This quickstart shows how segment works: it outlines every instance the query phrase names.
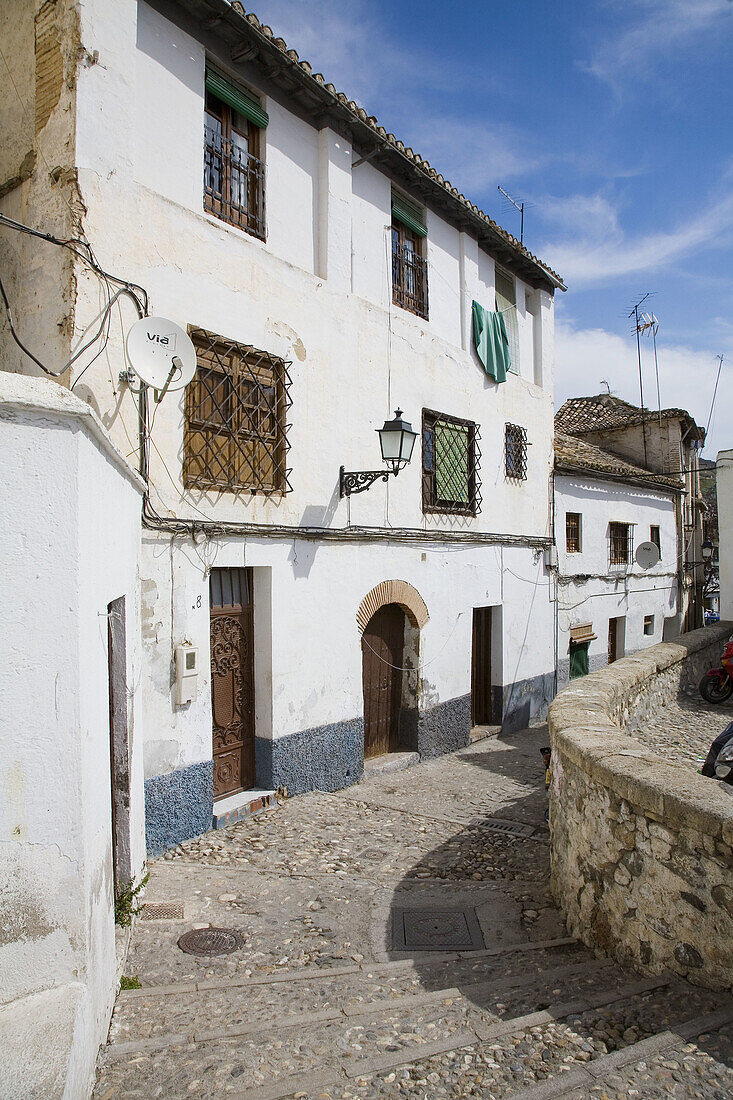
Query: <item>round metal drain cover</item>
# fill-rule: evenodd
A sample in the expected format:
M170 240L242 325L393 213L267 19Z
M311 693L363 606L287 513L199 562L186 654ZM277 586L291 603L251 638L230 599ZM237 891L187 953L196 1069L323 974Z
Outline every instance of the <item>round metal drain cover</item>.
M243 946L245 942L244 938L238 931L231 929L209 927L201 929L194 929L183 934L177 941L180 949L186 953L204 956L217 956L231 953Z

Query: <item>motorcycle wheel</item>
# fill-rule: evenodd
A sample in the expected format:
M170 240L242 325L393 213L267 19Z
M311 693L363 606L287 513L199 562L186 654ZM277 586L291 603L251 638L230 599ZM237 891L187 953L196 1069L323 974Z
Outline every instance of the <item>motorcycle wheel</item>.
M702 679L699 685L699 691L703 699L712 704L717 704L726 701L733 693L733 682L730 677L726 676L725 678L714 676L705 675Z

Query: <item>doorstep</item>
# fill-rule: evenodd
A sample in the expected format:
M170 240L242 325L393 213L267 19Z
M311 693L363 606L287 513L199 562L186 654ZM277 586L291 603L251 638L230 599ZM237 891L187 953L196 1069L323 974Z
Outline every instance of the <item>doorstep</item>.
M414 752L394 752L371 758L364 761L364 779L376 777L385 774L404 770L420 761L420 753Z
M471 728L469 736L469 743L471 744L489 737L496 737L501 733L502 729L501 725L478 725Z
M220 829L276 805L276 792L272 790L251 789L237 793L215 801L213 809L213 829Z

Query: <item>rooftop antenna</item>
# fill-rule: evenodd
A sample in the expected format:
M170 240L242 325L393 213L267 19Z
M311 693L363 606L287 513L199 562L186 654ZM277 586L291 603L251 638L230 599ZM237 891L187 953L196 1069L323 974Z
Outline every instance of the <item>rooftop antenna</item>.
M659 321L653 313L642 313L639 319L641 335L652 335L654 352L656 382L658 402L658 418L661 426L661 402L658 363L657 348L656 338L659 328Z
M651 292L646 292L636 303L629 312L628 317L635 317L635 323L640 391L640 399L644 457L644 465L648 466L645 416L643 390L642 365L641 358L639 308L651 295Z
M523 244L523 228L525 203L524 201L518 202L513 198L499 185L498 189L509 203L515 207L520 213L520 244Z
M713 396L709 415L706 427L705 433L707 437L711 422L716 398L718 385L723 362L724 356L721 354L716 357L719 362Z
M601 379L601 384L606 386L608 395L610 396L611 394L610 386L609 382L605 379Z

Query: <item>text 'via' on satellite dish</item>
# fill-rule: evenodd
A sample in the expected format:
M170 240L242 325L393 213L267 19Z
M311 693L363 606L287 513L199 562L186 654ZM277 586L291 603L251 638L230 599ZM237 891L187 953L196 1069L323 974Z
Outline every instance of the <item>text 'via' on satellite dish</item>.
M158 391L183 389L192 379L196 370L196 351L191 339L183 329L172 321L161 317L148 317L138 320L129 330L126 343L128 359L135 373L146 383Z

